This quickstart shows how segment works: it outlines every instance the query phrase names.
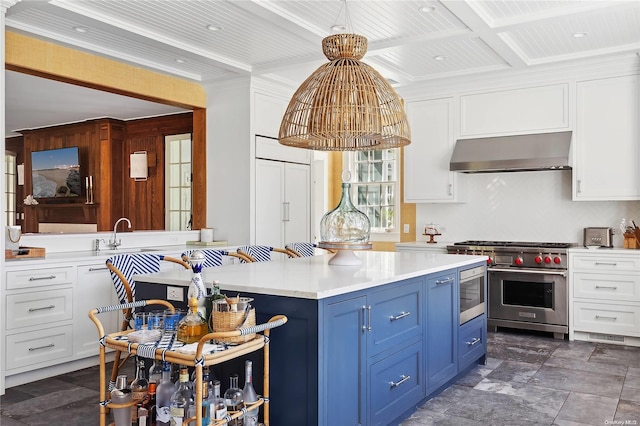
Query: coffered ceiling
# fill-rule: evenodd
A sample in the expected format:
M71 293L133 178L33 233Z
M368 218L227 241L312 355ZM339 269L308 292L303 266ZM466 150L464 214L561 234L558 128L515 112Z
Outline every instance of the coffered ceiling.
M633 55L640 51L640 0L614 1L447 0L437 1L406 0L350 0L346 3L342 0L226 0L160 0L22 0L9 8L6 15L7 29L46 39L64 45L159 72L202 83L231 79L246 75L259 76L296 87L316 68L326 61L321 50L321 39L332 33L332 25L347 25L347 30L364 35L369 39L369 50L364 60L399 87L442 78L494 72L498 70L521 69L600 56L626 54Z

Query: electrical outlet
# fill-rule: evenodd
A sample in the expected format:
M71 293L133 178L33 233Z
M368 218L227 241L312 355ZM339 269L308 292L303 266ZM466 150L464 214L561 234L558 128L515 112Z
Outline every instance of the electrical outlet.
M184 301L183 296L183 289L180 287L175 287L167 286L167 300L174 301L182 302Z
M410 225L408 224L404 224L403 232L405 233L409 233L410 231Z

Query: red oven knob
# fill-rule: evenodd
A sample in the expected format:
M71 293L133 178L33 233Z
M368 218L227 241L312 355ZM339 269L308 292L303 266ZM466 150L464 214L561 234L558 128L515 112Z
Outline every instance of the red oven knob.
M523 258L521 256L517 257L514 261L515 265L520 266L523 264Z
M552 259L551 258L550 256L545 256L544 261L546 264L550 264Z
M487 265L491 266L493 263L493 259L490 255L487 259Z
M536 264L541 264L542 262L542 257L539 255L535 257L534 260Z
M561 262L561 258L559 256L555 256L557 257L553 257L555 258L553 259L555 264L560 264Z

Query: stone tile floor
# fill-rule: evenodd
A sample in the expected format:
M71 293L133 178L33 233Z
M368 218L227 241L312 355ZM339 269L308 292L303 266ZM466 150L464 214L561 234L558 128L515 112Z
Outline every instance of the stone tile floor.
M420 407L402 426L432 425L548 425L569 426L592 425L640 425L640 348L582 342L555 340L545 333L522 332L501 329L496 333L488 333L488 365L478 365L468 374L443 392Z
M549 425L568 426L591 425L629 425L640 426L640 348L557 340L544 333L519 332L501 329L498 333L488 333L488 365L480 365L442 393L424 404L401 426L434 425ZM98 393L97 366L87 369L8 389L0 399L0 426L35 425L91 426L98 425Z

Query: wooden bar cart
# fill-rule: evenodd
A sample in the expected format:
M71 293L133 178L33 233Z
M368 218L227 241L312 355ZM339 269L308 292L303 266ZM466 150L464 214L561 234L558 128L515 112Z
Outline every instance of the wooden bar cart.
M134 400L125 404L116 404L107 399L106 376L106 348L109 348L148 358L152 358L182 365L195 367L196 375L195 387L196 391L196 417L189 419L187 423L193 423L197 426L209 426L202 424L202 389L203 367L222 363L252 352L263 349L264 370L264 379L263 396L256 402L245 407L244 411L230 412L225 420L212 420L210 426L221 426L226 424L231 420L242 416L244 412L263 406L263 417L265 426L269 426L269 337L271 329L283 325L287 322L287 317L283 315L276 315L265 323L228 332L215 332L205 335L198 343L195 354L179 352L170 348L163 348L156 345L129 342L127 336L132 330L123 331L105 335L103 326L96 314L119 310L142 307L149 305L163 305L172 312L176 312L173 305L165 300L153 299L118 305L114 305L92 309L88 315L98 329L100 349L100 426L106 426L107 409L128 407L136 405L141 400ZM254 336L245 342L231 346L224 350L211 353L203 353L205 345L211 340L220 341L239 336Z

